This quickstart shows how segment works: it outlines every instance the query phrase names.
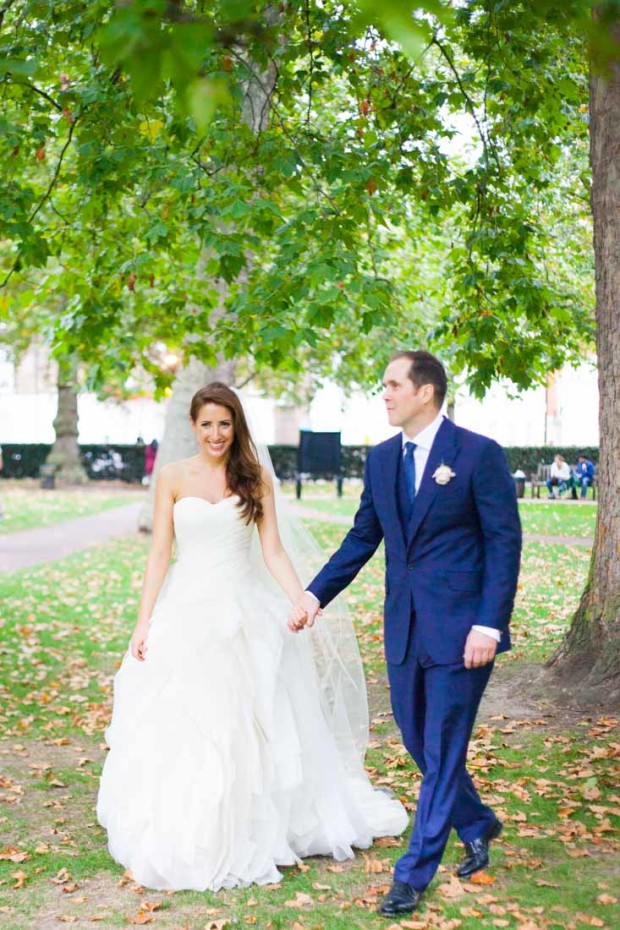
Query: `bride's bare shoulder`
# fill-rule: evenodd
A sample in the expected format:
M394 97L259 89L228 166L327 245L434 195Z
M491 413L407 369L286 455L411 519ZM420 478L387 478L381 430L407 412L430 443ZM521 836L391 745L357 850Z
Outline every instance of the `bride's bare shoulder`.
M191 459L183 459L168 463L161 467L158 474L158 480L162 483L168 486L174 486L191 468Z

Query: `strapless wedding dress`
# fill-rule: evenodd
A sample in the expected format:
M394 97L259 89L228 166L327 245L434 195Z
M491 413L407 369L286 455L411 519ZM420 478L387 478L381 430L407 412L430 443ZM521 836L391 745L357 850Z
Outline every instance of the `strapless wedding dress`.
M111 856L132 872L136 882L153 889L207 889L279 882L278 865L290 865L306 855L327 854L339 860L353 857L353 847L367 848L377 836L402 834L409 820L403 806L384 792L373 789L360 763L355 772L345 761L322 710L308 633L292 634L287 628L288 602L267 585L253 566L250 543L255 527L244 525L234 496L213 505L201 498L185 497L176 502L173 514L178 557L168 574L152 616L146 661L138 662L128 651L114 680L114 714L106 736L110 749L103 769L97 808L98 819L107 832Z

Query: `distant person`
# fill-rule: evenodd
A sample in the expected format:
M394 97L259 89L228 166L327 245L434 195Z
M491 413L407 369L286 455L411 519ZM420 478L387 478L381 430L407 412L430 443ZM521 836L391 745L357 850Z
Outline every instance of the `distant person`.
M144 449L144 475L142 480L142 484L149 485L154 468L157 453L159 444L157 439L153 439L149 445Z
M556 454L550 470L550 476L546 483L549 494L549 499L555 499L554 487L558 487L558 495L560 496L567 491L571 476L571 471L569 466L564 457L560 454Z
M572 491L573 499L577 500L577 487L581 487L580 496L580 500L586 500L587 490L593 483L594 475L594 463L583 453L578 456L578 460L574 472L574 483Z
M136 440L135 446L134 473L133 480L139 483L143 483L145 475L145 443L143 438L140 434Z

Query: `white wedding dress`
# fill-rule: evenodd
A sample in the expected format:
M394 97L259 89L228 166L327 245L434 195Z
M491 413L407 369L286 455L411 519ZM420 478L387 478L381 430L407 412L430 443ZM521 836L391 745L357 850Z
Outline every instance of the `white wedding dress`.
M201 497L184 497L173 506L177 559L170 570L152 616L146 660L140 663L127 653L115 678L113 718L106 735L110 750L104 766L97 807L98 820L107 831L111 856L133 873L135 881L152 889L207 889L279 882L278 865L292 865L301 857L324 853L340 860L354 856L352 847L367 848L377 836L402 834L409 818L400 802L371 787L359 757L337 738L326 716L309 631L294 635L287 628L288 605L285 597L266 584L251 555L254 527L244 525L234 496L213 505Z

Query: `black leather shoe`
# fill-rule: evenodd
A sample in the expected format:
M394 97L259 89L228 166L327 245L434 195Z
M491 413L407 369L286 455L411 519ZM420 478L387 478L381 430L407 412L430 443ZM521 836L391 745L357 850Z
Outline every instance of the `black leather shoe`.
M395 880L391 888L385 897L379 908L379 913L384 916L391 917L412 912L417 908L422 893L407 883Z
M492 840L498 837L503 829L503 822L497 818L494 821L481 837L474 840L470 843L465 844L466 857L456 871L456 875L460 878L465 878L485 868L489 865L489 850Z

